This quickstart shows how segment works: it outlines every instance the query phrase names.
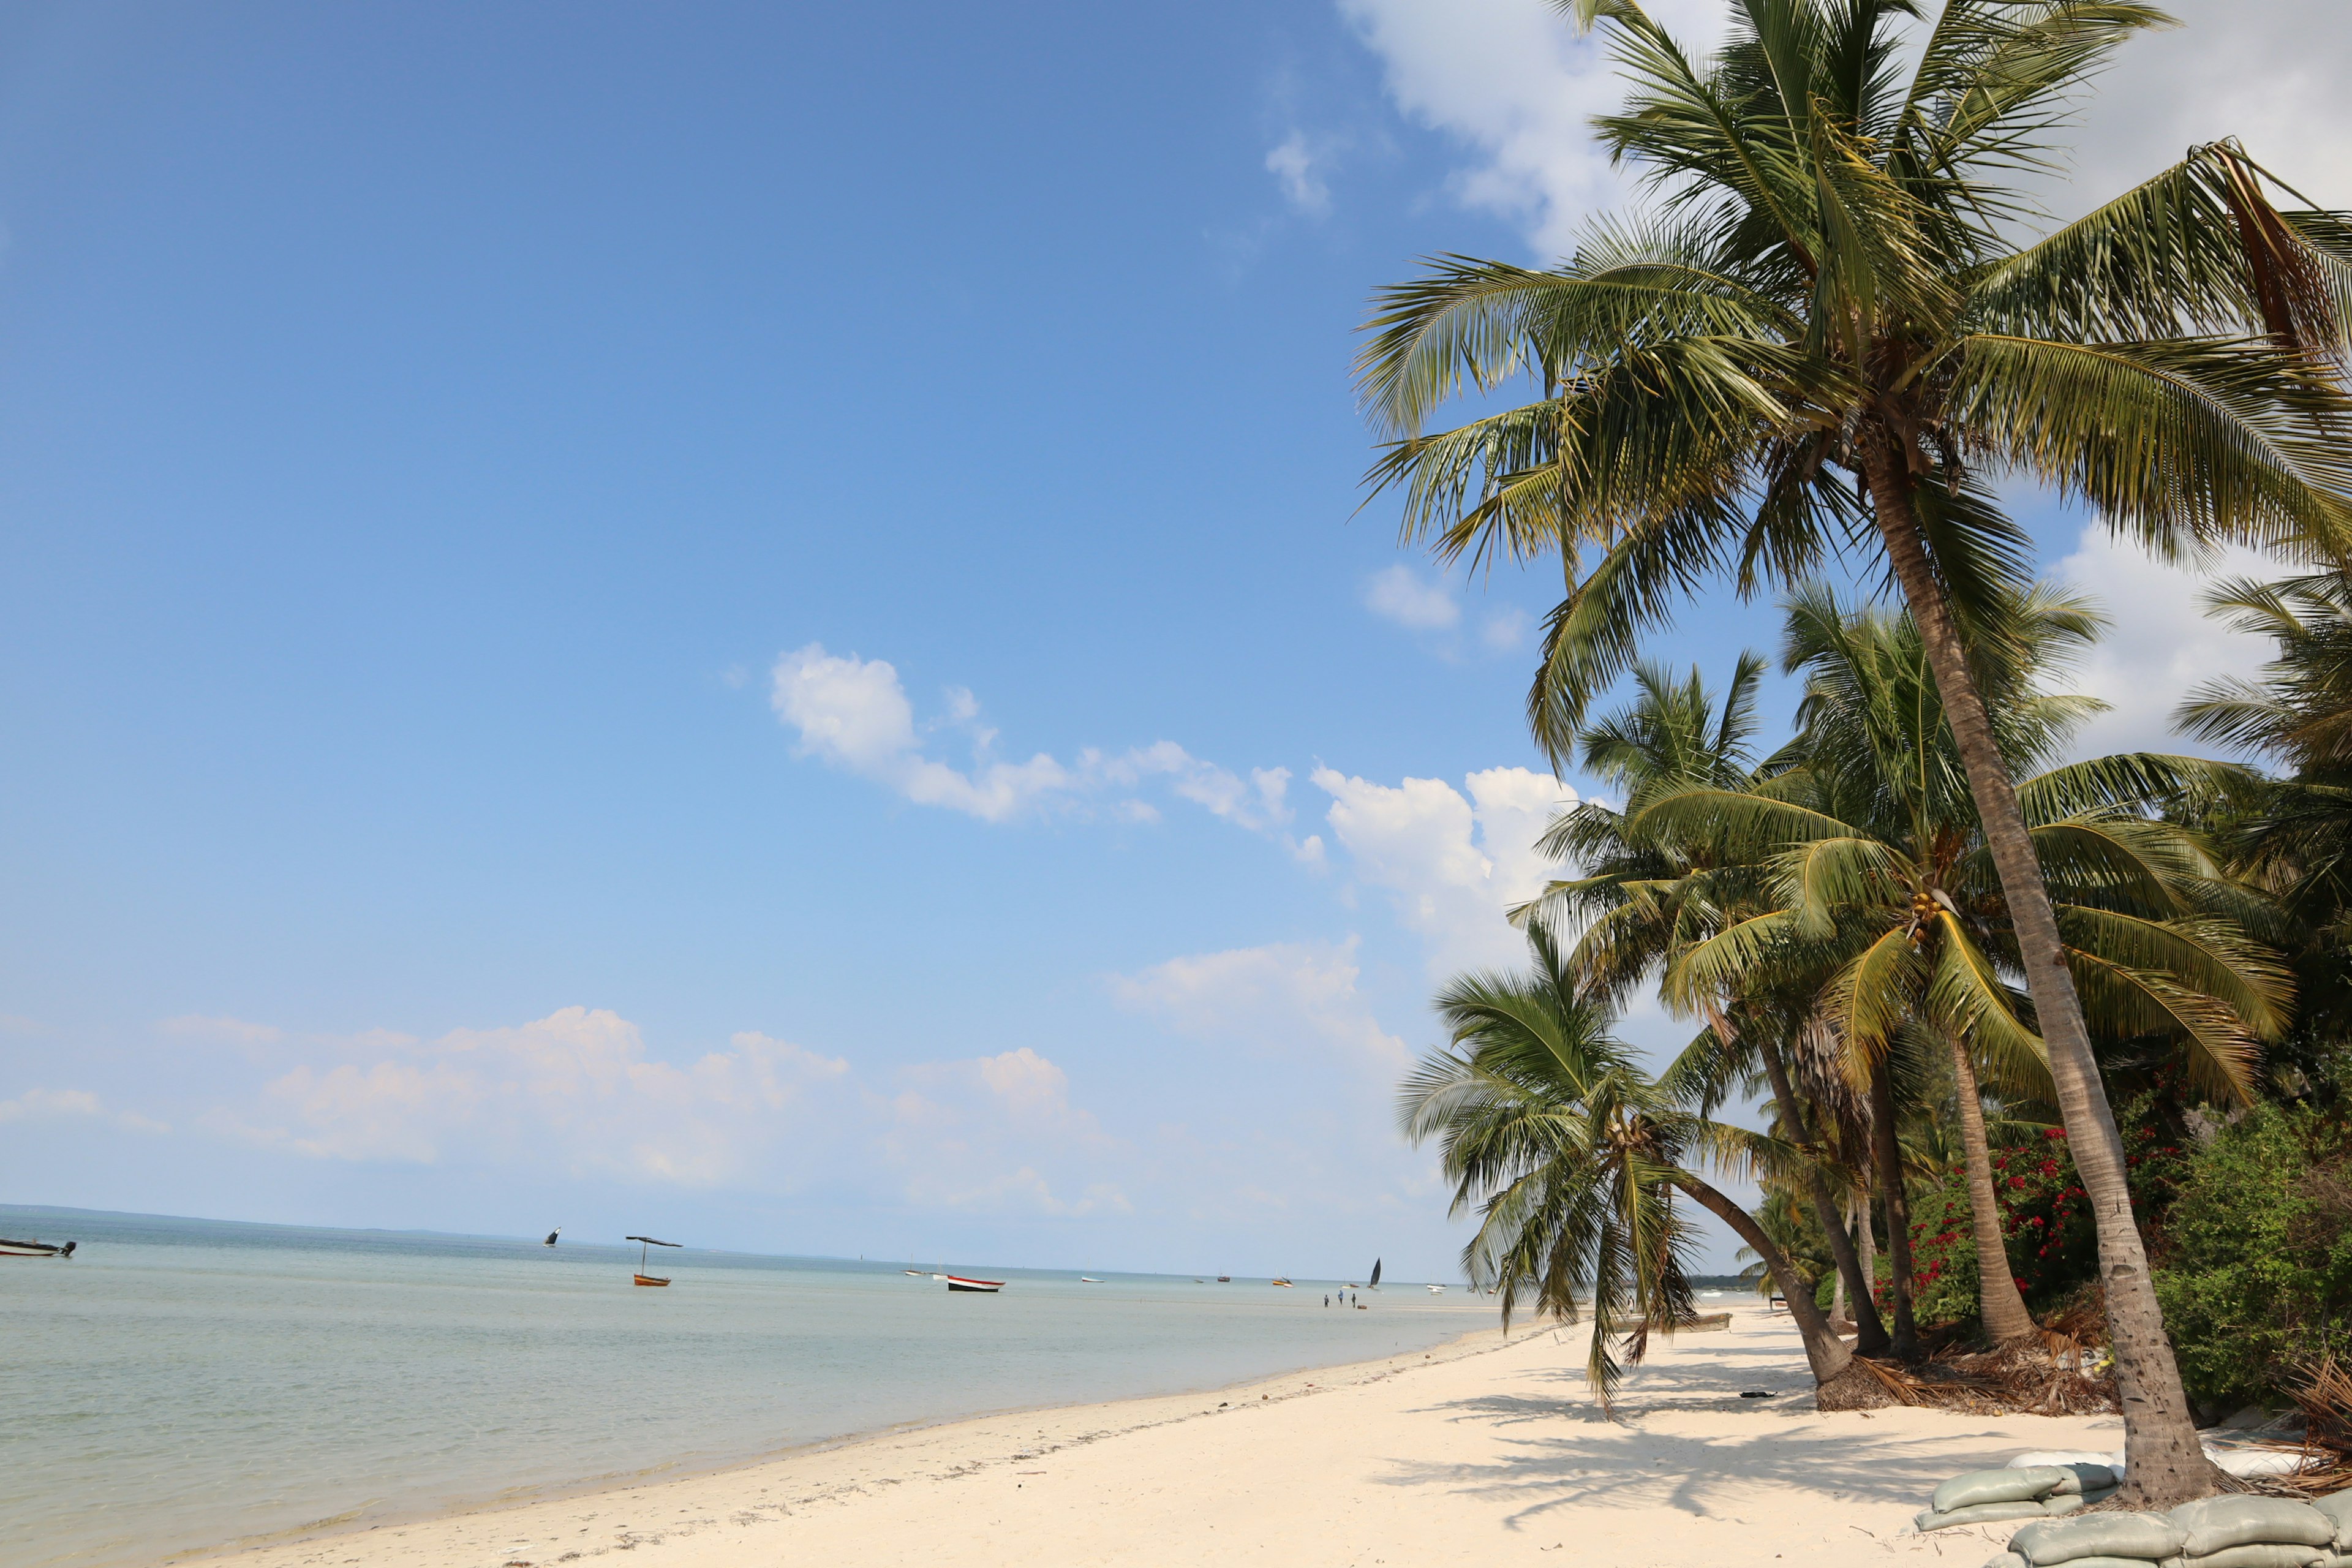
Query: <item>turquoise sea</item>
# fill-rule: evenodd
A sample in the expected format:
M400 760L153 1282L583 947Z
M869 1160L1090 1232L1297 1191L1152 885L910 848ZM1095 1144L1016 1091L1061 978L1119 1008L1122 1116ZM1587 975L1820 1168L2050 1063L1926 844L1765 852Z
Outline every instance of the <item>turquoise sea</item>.
M142 1564L344 1522L363 1524L734 1462L892 1426L1005 1410L1212 1387L1265 1374L1426 1348L1496 1321L1493 1304L1456 1286L1435 1297L1418 1283L1389 1281L1361 1312L1323 1309L1327 1280L1273 1289L1264 1279L1197 1285L1192 1276L1077 1275L952 1261L948 1268L1008 1281L1001 1296L955 1294L896 1265L681 1250L656 1254L670 1289L633 1288L636 1247L295 1227L0 1206L0 1235L81 1243L71 1261L0 1258L0 1526L12 1568Z

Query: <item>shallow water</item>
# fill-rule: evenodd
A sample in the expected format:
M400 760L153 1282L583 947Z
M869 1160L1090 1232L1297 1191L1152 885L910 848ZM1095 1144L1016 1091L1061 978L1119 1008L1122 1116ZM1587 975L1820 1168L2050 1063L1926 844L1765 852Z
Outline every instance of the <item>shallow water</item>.
M1073 1273L956 1268L1009 1281L1001 1296L956 1294L891 1265L697 1252L663 1254L669 1290L632 1288L637 1248L152 1218L0 1206L0 1234L81 1241L73 1260L0 1259L0 1521L12 1568L141 1563L346 1521L363 1524L656 1472L708 1467L897 1425L1013 1408L1174 1392L1431 1346L1496 1321L1493 1304L1454 1286L1444 1297L1393 1281L1358 1312L1322 1309L1328 1281L1195 1283L1191 1277L1108 1275L1097 1286Z

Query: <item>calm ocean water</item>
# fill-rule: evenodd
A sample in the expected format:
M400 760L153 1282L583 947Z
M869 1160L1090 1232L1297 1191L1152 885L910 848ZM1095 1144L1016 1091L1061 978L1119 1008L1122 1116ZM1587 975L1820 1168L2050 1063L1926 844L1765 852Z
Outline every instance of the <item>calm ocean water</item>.
M0 1206L0 1234L82 1242L72 1261L0 1258L0 1526L12 1568L136 1564L344 1521L364 1523L731 1461L885 1427L1013 1408L1174 1392L1428 1347L1496 1321L1493 1305L1454 1286L1440 1298L1412 1283L1364 1294L1369 1311L1323 1310L1324 1280L1274 1290L1263 1279L1199 1286L1189 1277L1110 1275L1090 1286L1074 1273L955 1268L1010 1281L1002 1296L953 1295L892 1265L685 1251L661 1255L670 1290L633 1288L636 1247L285 1227Z

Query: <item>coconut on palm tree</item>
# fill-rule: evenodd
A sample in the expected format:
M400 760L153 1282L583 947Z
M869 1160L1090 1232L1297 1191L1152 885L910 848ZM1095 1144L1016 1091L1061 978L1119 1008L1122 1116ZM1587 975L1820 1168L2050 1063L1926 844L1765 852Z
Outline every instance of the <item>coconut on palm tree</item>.
M1572 258L1546 270L1450 257L1378 298L1360 382L1374 420L1394 438L1371 478L1403 491L1407 536L1433 537L1446 556L1562 552L1571 587L1550 618L1529 712L1538 737L1562 763L1587 710L1695 584L1723 572L1743 589L1810 576L1833 550L1861 550L1883 563L1916 619L2002 890L2097 1238L2130 1458L2126 1502L2159 1507L2210 1492L2221 1481L2198 1443L2129 1204L2121 1147L2024 814L1972 675L1991 592L2024 585L2027 545L1990 488L2014 477L2085 502L2115 530L2174 557L2231 540L2342 553L2352 528L2352 405L2340 374L2352 312L2352 217L2308 208L2233 142L2214 142L2079 219L2043 231L2028 183L2053 167L2071 100L2118 47L2168 17L2127 0L1739 0L1723 48L1696 59L1632 0L1566 0L1577 23L1605 27L1632 90L1624 110L1596 122L1604 145L1647 177L1645 206L1594 228ZM1441 402L1526 379L1538 395L1446 432L1424 429Z

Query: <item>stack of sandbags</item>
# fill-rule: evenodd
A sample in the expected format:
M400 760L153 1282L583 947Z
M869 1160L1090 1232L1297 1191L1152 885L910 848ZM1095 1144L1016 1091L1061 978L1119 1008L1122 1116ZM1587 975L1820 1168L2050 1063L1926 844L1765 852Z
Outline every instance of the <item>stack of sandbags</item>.
M2113 1471L2101 1464L2067 1464L2028 1468L2013 1468L1973 1472L1951 1479L1937 1487L1930 1508L1915 1516L1915 1528L1922 1532L1970 1524L1997 1522L2067 1513L2111 1495L2117 1483Z
M2352 1568L2352 1490L2347 1490L2316 1500L2311 1506L2329 1521L2335 1531L2331 1545L2334 1556L2327 1568Z
M2336 1568L2346 1561L2343 1514L2352 1518L2352 1505L2330 1498L2331 1510L2287 1499L2241 1495L2203 1500L2179 1507L2168 1514L2110 1513L2032 1523L2018 1531L2008 1552L1986 1568Z

